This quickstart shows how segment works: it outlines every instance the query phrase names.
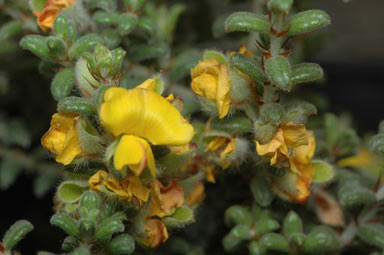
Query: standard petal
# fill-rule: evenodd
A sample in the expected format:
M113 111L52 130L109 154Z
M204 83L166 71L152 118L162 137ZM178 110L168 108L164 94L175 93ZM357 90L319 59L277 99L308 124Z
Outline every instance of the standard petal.
M217 90L218 80L217 76L212 75L210 74L204 73L194 78L193 79L191 85L192 90L198 95L205 98L209 100L216 100Z
M303 145L307 145L308 143L308 139L306 130L305 125L301 124L296 124L290 121L283 125L281 128L283 131L284 138L285 142L288 147L297 147Z
M219 113L219 117L220 119L225 117L228 113L231 101L230 94L229 96L230 86L230 79L227 67L221 64L220 68L220 72L218 76L218 82L217 89L216 102Z
M204 73L205 73L217 76L220 71L220 64L217 60L213 59L208 59L210 60L199 61L198 65L191 69L191 75L192 79Z
M183 145L187 143L192 139L193 133L193 127L183 117L180 112L165 99L155 92L150 90L137 88L129 90L118 88L109 88L104 95L104 102L101 106L99 115L102 125L115 136L125 133L134 135L148 139L152 143L156 145Z

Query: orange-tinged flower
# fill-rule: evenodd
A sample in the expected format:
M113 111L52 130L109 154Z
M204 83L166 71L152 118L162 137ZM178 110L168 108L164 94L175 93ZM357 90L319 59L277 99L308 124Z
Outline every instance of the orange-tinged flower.
M48 31L48 30L52 29L54 22L56 18L60 13L63 9L72 6L75 2L75 0L48 0L45 5L42 11L40 12L36 12L35 14L37 17L37 22L40 28L44 31Z
M126 200L130 202L135 201L141 206L149 199L150 190L142 184L141 180L137 176L133 175L127 177L121 181L114 179L107 171L100 170L90 178L88 182L91 190L103 191L105 189L119 196L119 200Z
M79 116L75 114L69 113L55 113L52 117L50 129L45 133L41 140L43 147L47 148L51 153L56 155L56 161L65 165L69 164L78 156L85 153L80 144L79 137L77 129L77 123Z
M228 113L231 102L231 99L229 94L230 90L230 79L228 69L226 65L220 63L214 59L211 59L203 61L199 61L198 65L191 69L191 75L192 81L191 86L193 91L198 95L205 98L211 102L215 102L218 110L218 114L220 119L225 117Z
M256 149L258 154L265 157L269 160L271 165L276 165L280 167L289 167L289 160L290 156L289 153L289 149L295 148L304 145L308 144L308 138L306 130L305 125L301 124L296 124L292 122L288 122L280 127L271 141L265 144L261 144L256 140Z
M152 185L151 192L151 202L149 206L149 217L157 216L161 218L172 215L175 211L177 207L183 205L184 201L184 189L174 181L168 184L168 186L164 187L159 180L155 180Z
M144 223L144 227L146 231L145 235L141 240L143 244L147 246L152 248L156 248L167 240L169 236L168 237L168 232L166 227L163 222L157 219L155 219L147 218Z

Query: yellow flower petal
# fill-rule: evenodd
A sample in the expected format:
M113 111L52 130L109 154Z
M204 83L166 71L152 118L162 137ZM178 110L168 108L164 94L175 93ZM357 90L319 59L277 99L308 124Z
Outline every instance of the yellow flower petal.
M230 91L230 79L227 67L223 65L221 65L220 72L218 76L218 83L217 88L216 103L218 107L219 113L219 119L223 118L228 114L231 101L229 93Z
M209 100L216 100L217 91L218 83L218 78L213 75L206 73L204 73L199 76L193 79L191 85L192 89L196 94Z
M153 79L148 79L146 80L135 88L140 88L152 90L154 91L156 88L156 81Z
M89 185L90 185L90 189L93 190L101 191L101 185L104 179L106 179L109 175L109 173L105 171L101 170L100 170L92 176L88 181Z
M84 152L80 144L79 138L77 130L77 124L78 116L74 114L66 113L55 113L52 117L50 129L45 133L41 140L42 145L46 148L52 153L57 155L56 161L65 165L70 164L73 160L76 157Z
M127 190L127 192L133 194L134 197L137 198L140 206L146 201L149 199L150 189L149 189L143 185L139 177L135 176L131 176L124 180L129 182L129 184Z
M151 193L151 202L149 206L150 216L156 216L161 218L167 216L169 216L173 214L177 207L181 206L184 202L184 189L173 180L168 186L164 187L159 180L155 180L152 186Z
M236 146L236 142L235 139L231 138L229 138L229 142L227 139L228 142L226 146L222 152L220 153L220 157L222 158L227 155L231 153L235 150Z
M124 188L118 180L111 178L110 179L104 180L104 184L108 189L114 193L119 196L120 200L126 200L131 201L132 197L132 193L131 192L127 192L126 188Z
M305 125L301 124L296 124L290 121L283 125L281 128L283 130L284 140L287 146L290 147L297 147L299 146L308 144L308 139L306 131Z
M227 66L220 63L214 59L208 59L210 60L200 61L198 65L191 69L191 73L192 81L191 86L193 91L198 95L216 103L219 114L219 118L225 117L228 113L231 101L229 94L230 88L230 79Z
M218 149L224 145L226 145L225 144L229 138L225 137L217 136L219 137L214 137L209 143L207 147L205 149L206 152L210 152L214 151Z
M309 164L314 154L316 145L314 133L311 131L307 131L308 143L307 145L303 145L296 147L292 149L292 153L291 160L295 162L297 164Z
M214 175L215 171L214 166L210 164L209 164L207 165L206 165L204 169L206 174L206 178L208 182L214 183L216 182L215 179Z
M150 90L137 88L129 90L121 88L109 88L104 95L104 103L101 105L99 115L102 125L115 136L117 136L124 133L134 135L148 139L153 145L183 145L189 143L193 135L193 127L182 117L181 113L164 98L155 92Z
M34 14L37 16L37 22L39 26L43 31L47 31L51 29L52 29L54 21L63 9L72 5L75 3L75 0L48 0L45 4L43 10Z
M311 192L310 189L310 184L311 184L314 173L314 167L311 165L306 165L306 166L300 169L301 176L297 176L296 184L297 194L293 194L293 200L297 202L302 204L306 202L306 201L309 197Z
M139 137L130 135L123 135L121 138L114 155L114 165L117 170L121 170L126 165L134 172L136 176L140 176L147 165L153 176L155 176L155 170L154 157L151 148L147 142L143 139Z
M360 149L357 154L353 156L344 158L336 162L336 165L340 167L351 167L360 168L367 167L374 163L375 159L375 156L370 152L366 149Z

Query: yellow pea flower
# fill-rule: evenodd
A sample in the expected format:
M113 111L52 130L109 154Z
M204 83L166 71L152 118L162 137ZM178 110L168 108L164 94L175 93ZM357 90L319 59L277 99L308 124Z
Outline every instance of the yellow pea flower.
M296 147L292 149L292 154L290 158L290 170L297 175L296 186L298 192L293 195L293 200L300 203L304 203L308 199L310 195L310 187L314 174L315 170L314 166L310 164L310 162L314 154L316 145L315 137L312 131L307 131L308 143L307 145L303 145Z
M148 209L150 213L149 212L149 217L157 216L161 218L172 215L175 211L177 207L183 205L184 201L184 189L174 181L173 181L167 186L165 188L159 180L155 180L152 185L151 192L151 202Z
M126 178L122 181L115 180L107 171L100 170L90 178L88 182L91 190L103 191L103 188L105 188L116 195L118 195L120 200L126 200L130 202L136 201L140 207L148 200L150 192L148 188L143 185L138 176L132 175Z
M39 26L43 31L47 31L52 29L54 22L56 18L60 13L63 9L72 6L75 2L75 0L48 0L45 4L43 10L39 12L37 12L33 13L37 16L37 22Z
M218 110L218 114L220 119L225 117L228 113L231 102L231 99L229 94L230 88L230 79L228 70L227 66L220 63L214 59L211 59L203 61L199 61L198 65L191 69L191 75L192 81L191 86L193 91L198 95L205 98L210 101L215 102Z
M361 149L356 153L358 154L348 157L344 158L336 162L336 165L340 167L349 167L362 168L371 166L374 162L376 158L374 154L372 154L369 150L365 149Z
M144 227L146 232L142 238L140 239L144 245L145 245L151 248L156 248L167 240L169 236L168 233L167 229L164 223L157 219L153 219L149 218L144 221Z
M85 153L80 144L79 137L77 130L77 121L80 117L78 115L70 113L55 113L52 117L50 129L45 133L41 140L43 147L47 148L51 153L56 155L56 161L65 165L69 164L78 156Z
M269 160L271 165L276 165L280 167L289 167L289 160L290 156L289 153L289 149L295 148L299 146L308 144L308 138L306 130L305 125L301 124L296 124L292 122L288 122L280 127L271 141L265 144L261 144L256 140L256 147L257 153L261 156L265 156Z
M150 146L146 140L155 145L166 145L181 146L189 143L193 135L193 127L185 120L181 114L169 101L153 91L155 83L151 78L134 89L129 90L115 87L107 90L104 95L104 101L100 108L99 117L102 125L115 136L122 136L115 153L114 158L114 164L116 169L121 170L126 164L138 177L147 165L154 177L155 171L154 158Z
M206 152L214 152L218 154L221 159L221 165L222 169L227 169L230 165L230 161L226 160L226 157L234 151L236 147L236 142L234 138L231 138L222 136L218 136L213 138L205 149Z

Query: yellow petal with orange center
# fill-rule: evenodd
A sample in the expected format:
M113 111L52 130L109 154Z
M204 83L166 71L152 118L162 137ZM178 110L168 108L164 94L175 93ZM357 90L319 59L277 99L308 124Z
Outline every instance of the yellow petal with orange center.
M102 125L115 136L122 134L128 134L137 136L148 139L153 145L183 145L189 143L193 135L193 127L183 117L179 111L164 98L155 92L147 89L136 88L129 90L114 87L107 90L104 96L104 103L100 106L99 116Z
M155 168L154 157L151 148L147 142L143 139L139 137L131 135L123 135L120 140L115 152L114 157L114 165L117 170L121 170L124 166L128 166L138 177L142 173L147 165L153 176L155 176Z

